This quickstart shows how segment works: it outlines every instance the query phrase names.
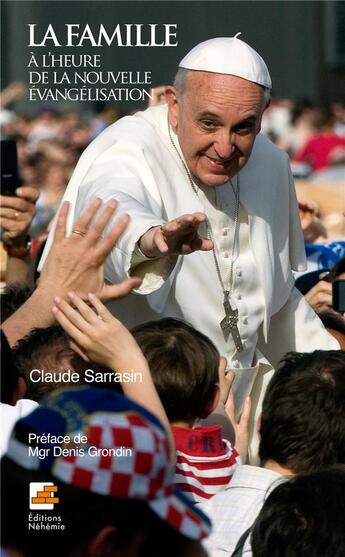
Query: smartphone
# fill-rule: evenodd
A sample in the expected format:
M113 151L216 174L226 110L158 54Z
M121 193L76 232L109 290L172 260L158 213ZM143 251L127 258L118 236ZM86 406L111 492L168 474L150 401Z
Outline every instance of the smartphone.
M332 285L332 301L333 309L338 312L343 313L345 312L345 280L335 280Z
M12 140L1 140L1 191L2 195L11 196L16 196L15 190L20 186L20 181L18 169L18 164L16 142Z

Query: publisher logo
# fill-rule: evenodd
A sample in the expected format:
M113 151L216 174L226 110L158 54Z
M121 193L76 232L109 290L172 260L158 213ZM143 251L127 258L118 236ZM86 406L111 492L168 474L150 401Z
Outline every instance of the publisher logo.
M30 509L35 510L50 510L54 509L55 504L59 503L59 498L56 496L58 488L51 482L30 482Z

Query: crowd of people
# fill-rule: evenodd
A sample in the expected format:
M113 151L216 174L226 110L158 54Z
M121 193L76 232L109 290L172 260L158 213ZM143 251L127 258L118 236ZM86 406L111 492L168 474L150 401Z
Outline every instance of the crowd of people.
M1 93L1 103L0 119L2 138L16 140L19 170L22 186L39 188L40 195L36 205L36 213L30 227L30 235L34 239L46 234L48 226L55 214L73 170L80 156L89 143L110 124L118 118L116 111L101 105L95 107L93 113L85 118L81 112L75 111L62 112L54 106L45 106L35 115L20 114L6 108L25 94L25 85L21 82L12 84Z
M37 557L48 554L61 557L181 556L342 557L345 551L344 504L339 494L345 489L345 311L343 295L333 296L345 279L345 238L331 238L322 218L322 209L309 199L297 203L287 157L276 145L288 153L295 173L312 181L335 177L343 188L345 149L345 106L337 101L324 110L310 102L269 101L271 80L262 57L237 37L201 42L181 62L173 85L158 89L156 106L117 122L116 112L102 108L86 123L80 114L45 108L34 118L3 110L0 127L7 138L16 140L21 181L14 197L2 196L0 213L3 245L8 257L2 295L1 370L2 548L7 557ZM29 482L53 483L59 495L54 510L28 512ZM3 93L2 107L24 93L21 84L14 84Z

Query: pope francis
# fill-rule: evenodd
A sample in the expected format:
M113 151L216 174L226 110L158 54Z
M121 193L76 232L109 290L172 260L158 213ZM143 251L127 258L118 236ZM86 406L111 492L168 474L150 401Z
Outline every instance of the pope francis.
M211 338L228 361L228 368L235 372L234 390L236 407L239 412L246 395L251 394L252 406L250 457L255 464L256 444L256 423L264 390L278 361L289 350L339 349L335 340L327 333L317 316L295 288L292 270L303 270L305 266L304 248L294 187L287 155L259 133L262 115L269 102L271 79L265 63L258 53L237 37L215 38L197 45L180 62L174 85L166 89L166 104L125 117L105 130L84 152L68 185L64 199L72 204L70 227L86 205L97 196L106 201L117 198L121 212L127 212L131 218L130 225L106 262L106 279L115 283L131 275L142 277L142 285L128 298L113 303L113 312L129 326L151 319L170 316L186 320Z

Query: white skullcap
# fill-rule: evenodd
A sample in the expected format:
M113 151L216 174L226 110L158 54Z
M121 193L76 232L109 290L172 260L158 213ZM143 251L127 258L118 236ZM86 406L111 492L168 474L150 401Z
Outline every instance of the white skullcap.
M272 84L268 69L264 61L256 51L243 41L237 38L238 33L235 37L224 37L211 39L198 44L181 60L179 67L191 70L204 71L225 74L234 75L271 89Z

